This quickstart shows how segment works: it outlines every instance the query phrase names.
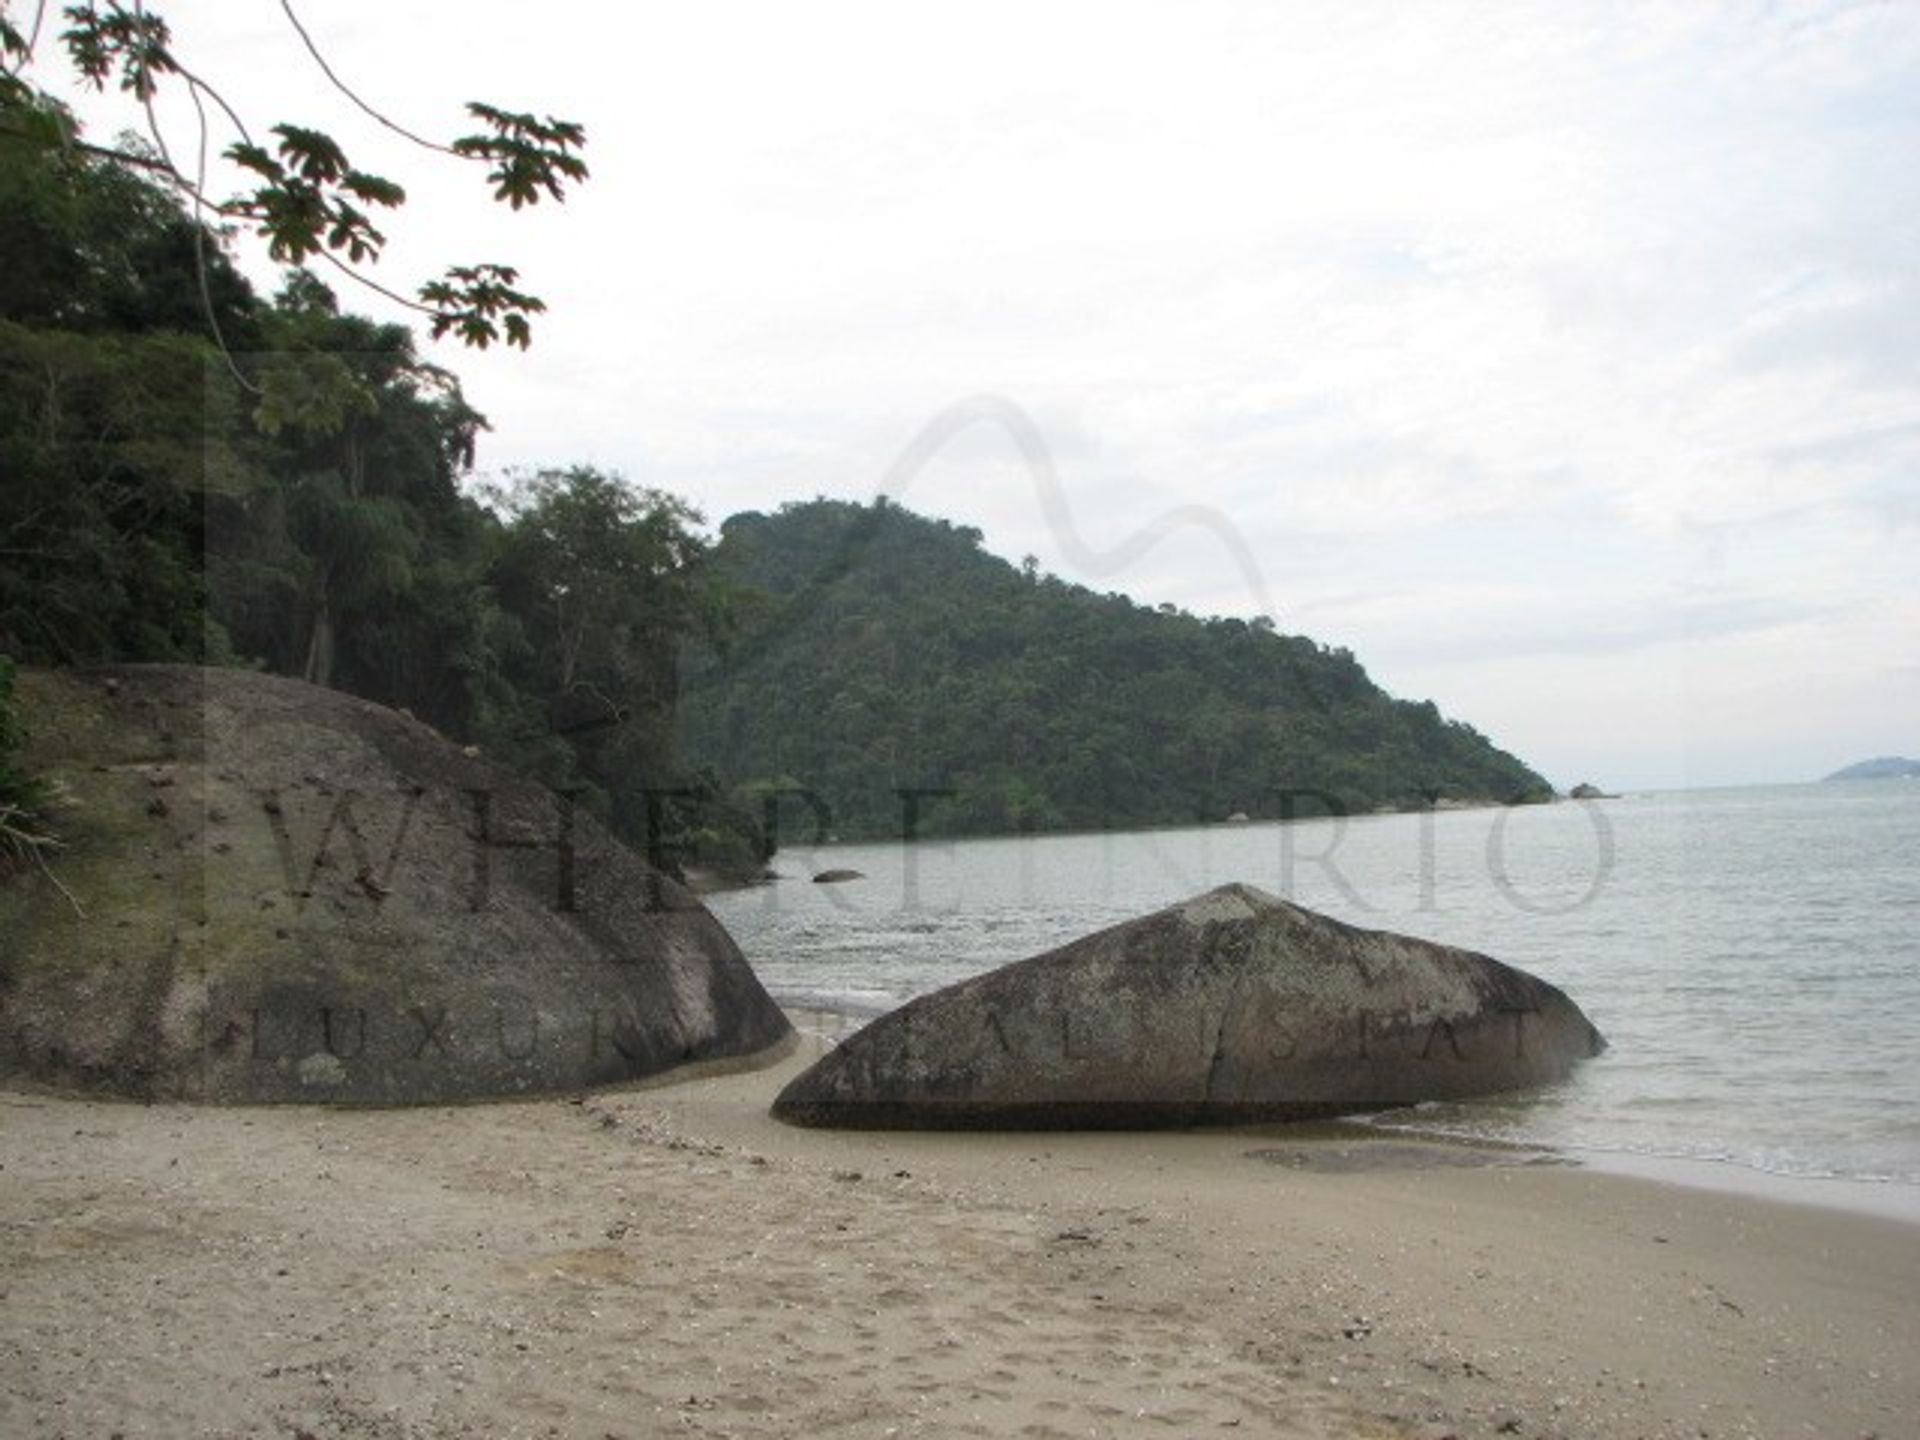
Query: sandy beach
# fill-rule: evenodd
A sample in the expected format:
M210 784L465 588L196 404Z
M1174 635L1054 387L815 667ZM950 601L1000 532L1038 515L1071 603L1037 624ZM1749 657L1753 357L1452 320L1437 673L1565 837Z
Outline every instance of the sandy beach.
M399 1110L209 1109L90 1102L17 1091L0 1097L0 1436L631 1437L670 1435L1258 1436L1903 1437L1920 1434L1920 1229L1900 1221L1593 1172L1549 1157L1344 1134L916 1135L800 1131L767 1119L770 1097L823 1043L815 1033L776 1067L639 1090L493 1106Z

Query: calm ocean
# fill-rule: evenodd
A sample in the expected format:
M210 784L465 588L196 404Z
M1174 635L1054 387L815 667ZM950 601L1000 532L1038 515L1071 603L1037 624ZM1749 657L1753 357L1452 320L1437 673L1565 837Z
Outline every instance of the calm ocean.
M1538 1144L1590 1154L1716 1162L1757 1172L1920 1185L1920 782L1874 782L1654 793L1592 803L1122 833L787 849L775 860L786 881L710 900L778 998L861 1016L1230 880L1246 881L1355 924L1388 928L1475 949L1534 972L1567 990L1609 1038L1611 1049L1556 1089L1489 1102L1394 1112L1375 1123ZM846 885L812 885L807 877L825 867L853 867L868 877Z

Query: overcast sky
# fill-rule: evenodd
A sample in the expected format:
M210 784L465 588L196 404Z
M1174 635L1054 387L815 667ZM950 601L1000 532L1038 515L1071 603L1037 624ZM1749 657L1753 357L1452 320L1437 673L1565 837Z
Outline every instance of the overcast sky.
M495 424L481 466L591 461L691 498L711 518L818 494L868 499L888 483L909 507L981 527L989 549L1095 586L1208 614L1274 613L1281 626L1353 648L1381 684L1470 721L1556 781L1635 787L1805 779L1867 755L1920 751L1920 5L1898 4L1109 4L503 4L485 0L310 0L302 14L340 75L412 128L452 135L469 98L585 121L593 181L564 207L509 217L459 164L398 146L330 91L273 4L176 0L165 7L181 52L251 117L318 124L413 193L380 275L407 288L451 260L513 259L551 306L530 354L482 358L436 346ZM1016 439L1025 419L1051 453L1059 504ZM162 118L191 143L190 111Z

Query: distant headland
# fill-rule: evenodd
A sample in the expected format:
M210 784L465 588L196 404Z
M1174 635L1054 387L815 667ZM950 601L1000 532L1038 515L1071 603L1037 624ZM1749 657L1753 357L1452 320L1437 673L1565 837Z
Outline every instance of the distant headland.
M1889 756L1863 760L1847 766L1824 777L1825 781L1848 781L1852 780L1920 778L1920 760L1910 758Z

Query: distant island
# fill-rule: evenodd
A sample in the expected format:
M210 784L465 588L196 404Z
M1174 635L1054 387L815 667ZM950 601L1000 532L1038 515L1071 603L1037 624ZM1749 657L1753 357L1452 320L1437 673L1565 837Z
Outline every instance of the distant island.
M1825 781L1837 781L1920 778L1920 760L1903 757L1888 756L1863 760L1847 766L1824 777Z

